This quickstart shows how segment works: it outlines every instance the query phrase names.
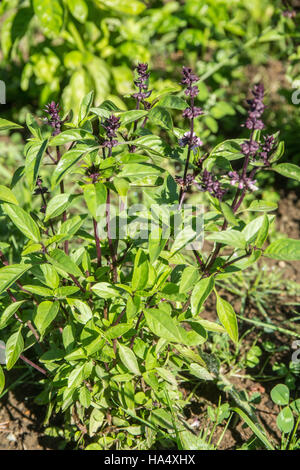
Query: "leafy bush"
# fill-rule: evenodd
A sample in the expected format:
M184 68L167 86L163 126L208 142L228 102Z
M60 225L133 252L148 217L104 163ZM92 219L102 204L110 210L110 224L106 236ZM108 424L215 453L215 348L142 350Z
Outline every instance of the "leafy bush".
M220 375L217 359L201 351L210 331L227 333L235 345L238 341L238 325L233 306L219 294L214 281L225 279L253 264L262 256L283 260L300 260L300 240L278 239L266 246L274 205L260 200L246 204L245 194L257 190L255 175L261 171L274 171L298 181L300 169L295 165L277 163L284 151L277 135L263 135L264 90L262 85L255 86L244 126L251 132L249 139L228 140L219 144L208 153L201 152L202 142L193 129L197 118L203 119L203 111L198 105L198 78L188 66L183 68L182 83L185 94L150 93L148 65L139 63L135 82L136 90L128 100L128 107L135 100L134 110L124 111L108 100L93 108L93 91L84 97L77 115L71 120L60 115L59 106L53 101L46 107L47 119L40 122L28 114L26 122L31 135L25 147L25 164L15 171L10 187L0 186L1 220L7 231L2 239L0 255L3 265L0 270L1 312L0 322L1 336L6 345L6 370L11 370L20 358L43 374L42 391L36 400L40 405L48 405L46 423L53 413L63 413L69 438L91 448L132 447L149 448L155 443L172 442L179 448L200 448L201 444L179 417L184 402L179 383L191 377L206 381L219 379ZM205 321L200 314L209 296L215 297L218 322ZM174 126L171 116L181 109L183 117L189 124L187 132ZM208 254L202 248L203 237L214 244ZM17 128L16 124L0 119L1 129ZM250 211L256 215L250 223L245 217ZM203 214L204 196L209 209ZM4 387L4 375L1 369L1 386ZM183 167L182 176L178 175L179 167Z

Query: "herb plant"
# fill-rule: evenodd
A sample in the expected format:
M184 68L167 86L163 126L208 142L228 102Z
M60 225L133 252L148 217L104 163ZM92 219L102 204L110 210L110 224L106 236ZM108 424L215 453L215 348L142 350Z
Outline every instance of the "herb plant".
M256 85L248 102L248 115L244 125L249 131L249 139L226 140L208 152L202 152L203 142L195 132L195 122L205 114L198 104L198 78L188 66L182 69L183 94L151 95L148 64L138 64L135 81L136 90L128 100L134 109L125 112L107 99L98 107L93 107L93 92L88 93L82 101L78 116L62 115L58 103L52 102L45 108L45 119L41 122L28 114L26 122L31 135L25 147L25 164L14 173L10 186L0 186L1 219L7 230L0 250L1 338L5 347L7 372L19 361L24 361L41 373L41 394L35 399L39 404L48 406L45 422L54 414L63 413L73 440L91 448L133 448L139 445L138 436L145 436L143 447L149 448L157 441L171 440L178 448L194 448L198 445L180 414L184 401L179 384L190 377L202 380L218 380L218 364L201 349L210 331L227 334L235 345L238 341L238 323L233 307L216 287L215 281L225 279L253 264L262 256L283 260L300 260L300 241L284 238L267 245L269 227L275 217L267 213L275 207L259 199L246 205L246 194L257 189L256 176L259 171L274 171L299 181L300 168L291 164L277 164L284 152L278 133L269 136L263 133L264 90L262 84ZM204 320L201 313L209 296L216 301L216 322ZM172 117L180 109L187 125L185 129L174 127ZM18 126L1 118L1 128L10 129ZM211 243L208 251L202 248L203 238ZM245 222L248 211L256 214L250 222ZM1 388L4 386L4 371L0 369ZM17 196L23 191L28 195L24 199Z

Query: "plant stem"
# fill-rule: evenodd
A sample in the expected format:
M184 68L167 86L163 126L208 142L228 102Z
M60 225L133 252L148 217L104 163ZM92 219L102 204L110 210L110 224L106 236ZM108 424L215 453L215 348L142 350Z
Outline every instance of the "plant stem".
M110 191L108 187L107 191L106 212L106 218L107 232L108 242L111 254L111 269L113 273L113 281L117 283L117 266L115 253L114 248L111 237L110 215Z
M102 258L100 241L98 231L97 222L93 217L93 223L94 233L96 245L97 259L97 263L100 268L102 265Z

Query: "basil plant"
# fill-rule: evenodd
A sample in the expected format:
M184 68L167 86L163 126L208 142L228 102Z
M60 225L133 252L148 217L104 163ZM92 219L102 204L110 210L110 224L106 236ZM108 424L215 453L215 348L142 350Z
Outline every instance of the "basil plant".
M117 442L125 448L141 445L149 449L157 439L166 436L185 449L188 435L194 436L186 427L180 413L185 403L180 382L218 380L218 362L203 349L211 333L228 334L234 345L239 342L237 317L233 307L216 287L216 282L245 269L262 257L288 261L300 259L300 241L281 237L268 245L268 231L274 219L274 204L246 196L259 190L256 175L263 171L272 171L300 181L300 168L290 163L277 163L285 150L278 134L268 135L264 130L264 87L260 84L255 86L247 105L247 115L243 122L248 138L228 140L210 150L195 132L193 124L205 114L198 105L198 78L188 66L182 69L182 91L176 95L164 93L152 99L147 64L140 63L137 67L134 83L137 91L126 99L131 110L120 110L112 101L105 101L98 107L93 107L93 91L87 94L81 104L79 114L62 116L58 104L52 101L45 109L45 119L40 122L32 116L27 116L27 127L31 135L24 149L24 165L15 171L10 187L0 186L1 228L0 257L0 346L5 352L5 362L0 370L0 389L4 388L4 377L14 366L26 362L40 378L41 393L36 397L36 402L47 407L45 424L53 414L63 414L70 438L92 448L108 448ZM203 313L207 301L215 307L215 321L204 320ZM185 130L174 127L172 117L181 112L186 124ZM1 129L15 129L19 125L0 119ZM168 432L170 426L182 432Z

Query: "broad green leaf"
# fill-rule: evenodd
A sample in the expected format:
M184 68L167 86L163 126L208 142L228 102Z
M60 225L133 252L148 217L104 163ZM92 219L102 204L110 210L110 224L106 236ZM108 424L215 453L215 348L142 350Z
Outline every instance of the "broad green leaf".
M294 426L294 417L292 411L289 406L285 406L280 412L277 417L276 422L277 426L281 432L287 434L291 432L293 430Z
M6 308L2 313L0 317L0 329L2 329L6 327L11 317L16 313L19 308L25 301L23 299L22 301L18 301L13 303Z
M145 163L127 163L118 175L119 177L133 179L141 179L147 177L156 177L161 176L164 171L163 169L157 166L151 164Z
M191 298L191 305L192 315L195 316L199 314L201 310L202 306L207 298L210 294L214 287L214 280L213 276L210 276L199 281L195 286L192 293Z
M149 120L158 125L164 128L169 130L173 128L173 123L171 115L168 110L161 106L156 106L150 110L148 116Z
M272 170L286 177L297 180L299 183L300 181L300 167L296 165L289 163L282 163L272 167Z
M113 297L121 297L121 292L119 289L115 288L113 284L110 284L106 282L101 282L92 286L91 290L92 289L94 293L100 297L105 299L109 299Z
M71 129L64 131L59 134L56 136L52 137L52 138L49 143L50 146L58 146L63 145L70 142L75 141L81 140L87 137L92 137L92 136L87 130L81 129Z
M22 326L20 326L19 330L9 337L9 338L6 343L6 362L7 370L13 369L12 368L19 358L24 348L24 343L22 335Z
M17 281L27 270L31 268L31 265L20 264L16 264L14 265L10 265L0 268L0 294L10 287L13 283Z
M244 158L244 154L241 151L240 145L244 142L245 139L235 139L231 140L227 140L217 145L211 152L209 157L216 156L218 156L226 158L231 161L232 160L241 159L239 158Z
M3 202L11 203L12 204L19 205L19 204L16 198L11 190L5 186L1 185L0 186L0 203Z
M56 248L48 255L47 256L48 261L56 267L67 273L72 275L76 277L76 278L82 276L82 272L79 268L69 256L61 250L57 248Z
M88 14L88 6L85 0L67 0L67 4L69 9L72 14L79 22L83 23L86 21Z
M284 384L279 384L272 388L272 389L270 394L273 401L275 403L281 406L284 406L289 404L290 392L288 387Z
M47 328L53 321L56 317L58 313L59 309L59 302L57 301L53 302L49 301L45 301L40 303L37 309L37 312L34 319L34 322L40 334L43 336Z
M46 36L50 38L54 38L58 36L60 32L63 25L63 9L60 0L33 0L33 5L34 11L44 32Z
M3 390L4 390L5 384L5 376L2 368L0 364L0 397Z
M40 232L38 226L28 213L24 211L21 207L15 206L17 205L4 204L3 207L4 212L7 214L17 228L28 238L36 242L40 242Z
M192 290L193 287L199 278L199 270L193 266L190 266L186 267L182 273L182 274L179 287L179 293L186 293Z
M45 217L45 221L50 220L48 219L54 218L62 214L70 205L73 198L72 195L63 193L65 194L59 194L55 196L48 202Z
M80 323L85 324L90 320L93 318L93 314L91 308L84 302L78 299L68 298L67 299L68 304L72 307L74 307L79 311L80 315L76 314L72 308L72 310L75 317Z
M238 328L236 316L232 306L228 302L223 299L217 294L217 303L216 307L218 316L221 323L234 343L238 343Z
M79 149L74 149L64 153L56 166L51 178L51 188L54 189L60 182L73 168L79 160L83 157L84 153L82 149L78 150Z
M189 369L190 373L200 379L205 381L209 381L214 379L214 377L208 370L196 363L191 363L189 367Z
M148 260L146 255L142 249L139 249L135 257L133 273L132 280L132 289L133 291L142 290L146 286L148 282L149 270L149 265Z
M205 320L201 318L197 318L197 322L201 324L206 330L219 333L225 333L226 331L220 324L206 320Z
M253 243L255 239L264 222L265 216L266 215L262 215L262 216L256 218L247 224L244 228L242 232L244 236L247 241L247 243ZM269 225L274 220L275 216L273 215L268 215Z
M174 242L171 248L171 255L173 255L182 249L187 245L194 240L197 234L195 230L189 225L188 225L176 235Z
M74 368L71 372L68 378L68 388L74 388L79 387L84 379L84 370L85 364L81 365L79 365Z
M264 256L266 256L273 259L289 261L300 261L300 240L285 238L283 239L279 239L271 243L264 252Z
M275 210L278 208L277 204L272 202L266 201L261 201L255 200L254 202L253 200L247 210L250 211L257 211L266 212Z
M238 225L238 221L236 217L233 212L232 208L226 203L225 202L221 202L221 209L224 216L226 220L229 224L233 226L237 226Z
M27 291L40 296L45 297L53 296L53 291L50 289L42 286L36 285L23 285L24 289L28 290Z
M231 229L231 230L216 232L211 233L205 237L207 240L211 240L220 243L238 248L244 249L246 246L246 241L245 237L243 233L236 230Z
M93 102L94 96L94 91L90 91L87 95L85 95L82 101L80 106L79 117L79 122L83 121L87 116ZM80 2L77 1L77 0L68 0L69 4L71 2L75 4L73 5L78 7L77 8L80 6Z
M266 214L264 217L263 223L258 233L254 245L258 248L262 248L262 247L266 240L268 236L269 228L269 220Z
M97 3L110 9L116 10L118 13L124 13L128 15L138 15L144 11L146 7L146 6L143 2L136 0L101 0L97 0Z
M122 323L111 327L107 330L105 332L105 337L109 339L114 339L122 336L128 331L132 328L132 324L126 323Z
M107 193L106 187L103 183L99 182L94 184L89 184L84 187L84 198L90 212L95 220L98 220L100 213L100 207L106 203Z
M187 106L187 102L182 98L178 96L174 95L165 95L165 96L161 98L158 103L160 105L158 106L174 109L180 110L184 110Z
M135 355L133 351L128 347L121 344L118 344L118 350L121 362L122 362L127 369L131 372L136 375L140 375L140 372L137 360Z
M27 183L29 187L30 191L33 191L36 185L36 181L39 174L40 166L48 144L48 138L42 142L34 142L26 148L25 159L26 157L25 166L25 175Z
M203 343L205 339L205 336L203 336L203 327L200 332L194 331L187 331L178 324L176 322L169 314L162 310L154 309L146 309L144 313L147 324L150 329L155 335L168 341L187 345L189 346Z
M5 131L13 129L19 129L23 127L17 124L2 118L0 118L0 132L3 131Z
M86 386L82 386L79 393L79 400L81 404L84 408L89 408L91 404L91 394L87 387Z
M125 126L130 123L139 119L146 116L148 113L148 111L142 110L129 110L131 111L126 111L122 113L120 113L119 118L120 116L120 121L121 125Z

